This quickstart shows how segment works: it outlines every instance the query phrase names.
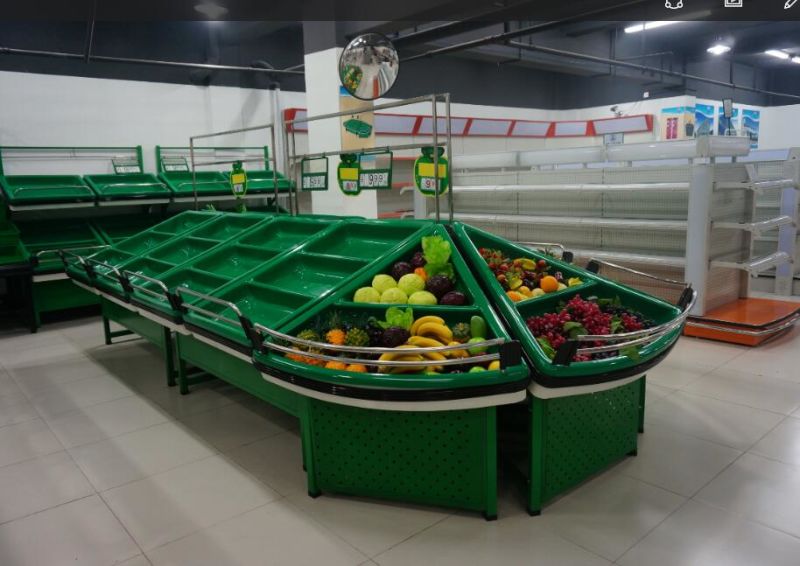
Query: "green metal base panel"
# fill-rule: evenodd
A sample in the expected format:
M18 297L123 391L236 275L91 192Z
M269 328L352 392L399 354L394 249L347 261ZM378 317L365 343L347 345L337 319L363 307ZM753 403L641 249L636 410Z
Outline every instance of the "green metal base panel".
M309 485L322 492L371 497L478 511L490 518L496 517L496 408L432 412L398 412L356 408L308 399L308 427L305 432L312 446Z
M542 505L630 454L636 452L641 411L642 379L604 392L544 400L530 396L531 414L530 494L529 511L539 511Z
M211 347L193 337L177 334L178 350L181 359L257 397L294 416L299 416L299 395L293 392L266 381L261 374L252 364L226 353Z
M165 342L165 332L163 326L153 321L135 313L109 300L102 299L102 309L103 315L110 320L115 322L126 328L162 349L165 350L167 346Z
M70 279L33 282L33 295L34 305L37 313L50 312L99 304L99 300L97 296L77 286Z

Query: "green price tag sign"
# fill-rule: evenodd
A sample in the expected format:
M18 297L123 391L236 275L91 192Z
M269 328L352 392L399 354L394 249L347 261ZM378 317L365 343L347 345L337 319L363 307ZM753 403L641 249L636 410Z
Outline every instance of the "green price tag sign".
M359 154L359 169L358 186L359 190L387 190L391 189L392 179L392 169L393 155L391 151L385 150L381 151L367 151Z
M322 157L324 158L306 159L301 160L301 190L306 191L324 191L328 190L328 157Z

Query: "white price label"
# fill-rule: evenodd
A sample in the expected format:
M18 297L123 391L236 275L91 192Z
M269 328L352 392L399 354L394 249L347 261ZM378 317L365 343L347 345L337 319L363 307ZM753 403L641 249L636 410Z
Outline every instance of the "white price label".
M389 171L383 171L381 172L361 172L359 183L361 187L368 188L389 188Z
M244 195L245 193L245 188L244 184L234 184L233 187L233 191L234 195Z
M357 194L358 192L358 182L354 180L343 180L342 183L342 191L346 193Z
M116 173L141 173L141 168L137 165L122 165L116 167Z
M420 180L420 188L421 190L434 192L436 187L436 180L432 177L421 177Z
M302 188L307 190L322 189L326 189L326 177L323 173L322 175L304 175L302 178Z
M171 172L181 171L185 172L190 170L189 169L186 165L180 164L165 164L164 167L165 170Z

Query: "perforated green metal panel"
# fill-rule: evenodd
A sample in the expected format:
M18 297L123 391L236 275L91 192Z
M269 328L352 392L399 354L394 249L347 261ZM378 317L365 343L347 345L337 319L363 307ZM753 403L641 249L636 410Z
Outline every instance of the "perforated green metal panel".
M538 511L543 503L580 483L636 450L640 420L642 387L641 379L631 383L604 392L551 399L542 399L531 396L531 464L530 507L531 511Z
M310 434L313 452L313 464L308 473L314 473L318 489L329 492L406 501L482 511L489 516L496 515L496 451L495 408L436 412L393 412L350 407L312 400L309 404Z

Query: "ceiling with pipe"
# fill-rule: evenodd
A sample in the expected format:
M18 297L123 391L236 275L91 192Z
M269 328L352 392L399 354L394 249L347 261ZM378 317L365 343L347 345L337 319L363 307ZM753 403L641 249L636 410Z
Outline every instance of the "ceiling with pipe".
M395 42L403 61L399 82L390 96L412 96L431 91L450 91L459 102L562 109L640 100L646 91L652 98L686 93L708 98L732 97L740 103L765 104L800 104L800 65L790 59L800 55L800 26L797 22L761 21L714 21L720 10L694 8L683 16L695 20L629 34L624 29L644 20L654 2L581 0L569 3L570 12L547 14L548 19L521 19L534 3L529 1L498 0L492 1L412 0L399 3L391 20L345 21L336 26L340 41L364 31L384 32ZM0 69L8 70L207 85L212 84L266 89L277 84L285 90L304 90L304 78L301 74L275 73L270 69L302 71L304 47L303 23L296 20L262 21L170 21L133 23L96 20L70 22L0 21ZM722 55L709 54L706 49L719 43L731 49ZM789 54L789 61L765 55L772 48ZM3 49L49 51L47 57ZM152 62L191 63L207 67L169 66ZM192 2L179 2L190 19Z

